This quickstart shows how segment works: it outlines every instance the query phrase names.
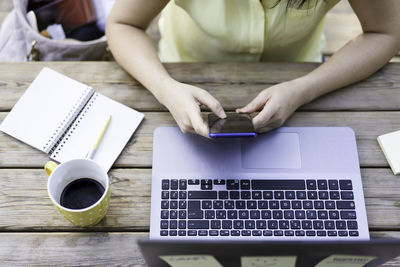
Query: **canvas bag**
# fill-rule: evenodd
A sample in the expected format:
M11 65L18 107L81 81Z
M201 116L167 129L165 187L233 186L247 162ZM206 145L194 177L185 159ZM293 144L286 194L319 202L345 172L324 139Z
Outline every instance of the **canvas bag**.
M105 36L99 39L85 42L74 40L59 40L49 39L41 35L30 26L26 17L28 0L13 0L14 6L14 10L5 18L0 31L0 61L17 62L34 60L47 61L70 61L93 60L102 60L106 52L107 45Z

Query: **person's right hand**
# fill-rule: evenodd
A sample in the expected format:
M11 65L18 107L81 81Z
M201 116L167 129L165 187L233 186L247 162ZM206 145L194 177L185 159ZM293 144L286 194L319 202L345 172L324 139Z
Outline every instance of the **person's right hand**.
M203 105L207 106L213 113L221 118L225 118L226 115L220 103L210 94L206 90L190 85L178 82L174 82L166 88L163 88L161 96L157 98L170 112L174 118L183 133L193 132L208 138L209 130L207 123L203 120L200 107Z

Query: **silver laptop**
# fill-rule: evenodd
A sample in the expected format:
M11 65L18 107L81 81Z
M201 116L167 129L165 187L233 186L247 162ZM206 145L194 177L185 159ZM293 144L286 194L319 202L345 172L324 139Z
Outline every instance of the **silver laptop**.
M184 134L176 127L158 127L154 133L150 238L155 239L208 240L264 240L289 241L298 240L369 240L369 234L356 144L355 135L352 129L345 127L282 127L254 138L232 138L211 140L192 134Z

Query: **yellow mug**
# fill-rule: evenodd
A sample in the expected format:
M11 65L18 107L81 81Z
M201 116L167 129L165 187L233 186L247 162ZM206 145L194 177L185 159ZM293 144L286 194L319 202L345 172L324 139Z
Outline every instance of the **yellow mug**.
M80 226L89 226L94 225L101 221L108 211L110 198L110 193L109 178L106 172L95 161L88 159L74 159L65 162L59 165L52 161L46 162L45 169L49 176L48 185L47 187L49 196L51 200L61 215L74 224ZM93 179L100 183L105 189L103 194L99 200L91 206L81 209L72 209L61 206L60 199L61 195L65 187L75 180L86 177Z

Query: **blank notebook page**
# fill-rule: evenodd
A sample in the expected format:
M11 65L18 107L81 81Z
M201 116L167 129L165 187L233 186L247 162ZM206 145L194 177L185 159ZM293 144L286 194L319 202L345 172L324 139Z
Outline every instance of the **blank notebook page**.
M136 111L96 92L89 101L79 116L65 135L54 152L49 156L54 160L61 162L76 158L84 158L89 150L93 147L94 143L102 130L109 115L111 115L111 119L107 129L93 158L93 160L100 164L106 172L110 169L112 165L140 123L144 115Z
M93 89L85 85L56 72L47 68L44 68L16 104L12 110L2 123L0 129L6 133L44 152L48 153L88 99L93 92Z

